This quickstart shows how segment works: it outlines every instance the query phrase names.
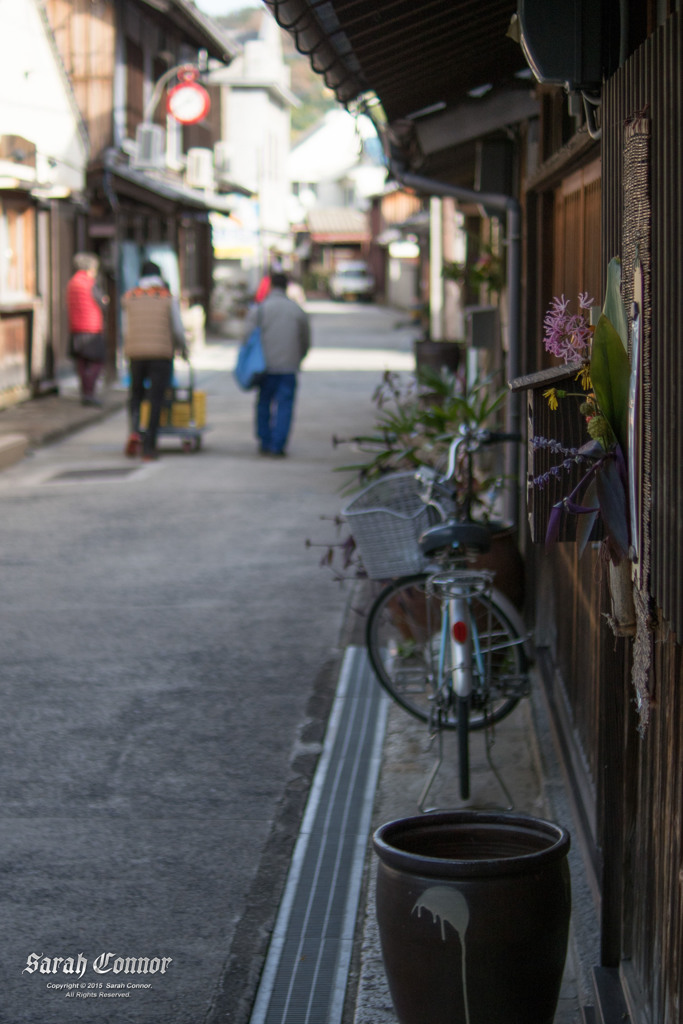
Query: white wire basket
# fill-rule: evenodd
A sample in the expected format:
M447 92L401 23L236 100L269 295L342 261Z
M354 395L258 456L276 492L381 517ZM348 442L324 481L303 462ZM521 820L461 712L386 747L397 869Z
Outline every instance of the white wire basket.
M412 472L389 474L367 487L342 509L365 569L370 579L388 579L422 571L426 562L418 544L419 537L429 526L440 520L437 512L420 499L418 484Z

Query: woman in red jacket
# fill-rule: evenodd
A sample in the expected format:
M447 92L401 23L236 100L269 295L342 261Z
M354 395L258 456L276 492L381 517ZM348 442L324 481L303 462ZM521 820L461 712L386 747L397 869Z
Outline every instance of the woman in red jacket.
M97 381L104 365L106 352L103 311L108 299L100 290L96 282L99 266L98 258L93 253L76 253L73 262L75 273L67 284L66 294L70 334L70 354L75 360L81 388L81 400L84 405L100 405L95 393Z

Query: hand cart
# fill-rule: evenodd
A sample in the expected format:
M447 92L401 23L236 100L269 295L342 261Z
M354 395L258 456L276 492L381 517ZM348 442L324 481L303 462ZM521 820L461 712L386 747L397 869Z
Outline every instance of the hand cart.
M188 362L188 380L186 385L178 384L174 368L171 386L167 389L161 412L158 437L173 436L180 438L183 451L197 451L201 448L203 432L206 426L206 393L195 389L193 366ZM140 412L140 429L144 432L149 416L149 400L144 400Z

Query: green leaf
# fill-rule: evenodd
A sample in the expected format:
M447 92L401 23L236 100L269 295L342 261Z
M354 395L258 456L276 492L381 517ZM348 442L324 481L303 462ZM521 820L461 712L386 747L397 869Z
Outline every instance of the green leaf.
M609 423L625 455L628 443L628 403L630 376L630 368L628 356L617 330L605 315L601 315L594 333L590 366L590 374L597 401L601 411Z
M628 350L628 326L626 312L621 294L621 260L617 257L613 257L608 264L606 292L602 313L612 324L616 330L626 351Z
M594 512L587 513L576 517L576 539L579 557L583 554L588 542L597 518L599 514L599 503L595 478L592 478L583 494L581 500L586 507L595 508Z
M597 495L600 506L600 513L605 527L607 546L613 561L617 562L628 556L629 545L628 500L617 464L613 458L606 458L595 478Z

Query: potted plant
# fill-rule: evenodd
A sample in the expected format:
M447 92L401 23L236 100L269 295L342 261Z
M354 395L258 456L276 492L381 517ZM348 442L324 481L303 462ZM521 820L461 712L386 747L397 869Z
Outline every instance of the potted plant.
M480 252L475 260L462 262L444 262L442 274L444 278L466 285L476 292L482 287L486 288L488 296L493 292L500 292L503 287L505 279L505 268L502 260L490 245L480 244Z
M341 467L339 471L352 472L351 482L342 490L365 488L386 474L412 472L422 465L443 470L449 445L463 421L478 427L495 427L507 398L507 389L497 387L493 375L465 386L460 378L446 370L436 371L423 368L408 380L387 371L373 396L377 410L375 431L367 435L332 439L335 444L351 444L364 458L360 461ZM513 529L502 523L501 528L496 532L490 552L480 556L479 567L492 569L498 573L498 585L518 608L524 601L524 564L517 547ZM463 465L456 467L455 490L462 496L465 489L475 517L487 521L495 519L501 493L505 480L492 454L490 461L481 461L471 482ZM336 517L337 536L334 543L326 545L321 562L341 579L350 571L357 575L363 573L352 536L347 534L343 517Z
M422 465L440 468L450 443L462 423L466 422L476 427L494 426L507 398L507 388L497 386L494 374L468 384L458 375L448 370L423 367L408 379L390 371L385 372L373 395L373 402L376 408L375 429L371 434L353 436L346 439L334 438L333 444L352 444L364 457L362 461L341 467L340 471L354 473L350 487L367 484L385 473L412 470ZM483 518L490 518L503 482L500 475L481 466L475 482L474 506Z

